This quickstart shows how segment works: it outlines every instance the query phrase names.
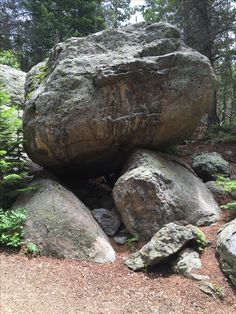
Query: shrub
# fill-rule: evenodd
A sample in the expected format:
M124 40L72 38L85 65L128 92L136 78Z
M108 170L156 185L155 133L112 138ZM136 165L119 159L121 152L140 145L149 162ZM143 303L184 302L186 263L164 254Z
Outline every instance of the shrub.
M13 68L18 69L20 69L20 65L19 62L16 57L12 50L4 50L0 51L0 64L2 64L10 66Z
M41 255L41 251L39 247L35 244L31 242L27 244L25 251L26 254L33 256Z
M23 229L26 218L26 216L25 209L21 208L19 208L15 210L6 210L0 209L0 244L9 246L13 247L17 247L21 245L22 244L23 234Z

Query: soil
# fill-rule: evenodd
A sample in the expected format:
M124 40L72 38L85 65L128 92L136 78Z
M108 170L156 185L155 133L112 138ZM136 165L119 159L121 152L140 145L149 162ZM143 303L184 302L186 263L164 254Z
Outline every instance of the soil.
M39 314L62 314L89 313L98 314L109 313L116 314L141 313L170 314L175 313L186 314L191 313L231 314L236 313L236 294L227 277L222 274L215 255L216 239L217 232L223 224L236 217L223 211L221 221L212 226L201 228L205 233L210 243L201 256L203 268L199 273L210 276L210 281L223 298L210 296L201 291L198 286L199 282L176 275L171 273L166 265L158 267L150 272L132 272L123 263L122 259L130 254L130 249L126 245L120 246L113 244L117 254L117 261L111 264L102 265L89 262L70 260L62 260L45 257L30 258L19 252L0 250L0 314L32 313ZM190 161L192 154L197 153L215 151L219 152L230 161L236 172L236 145L229 144L211 145L205 145L200 142L188 145L183 145L178 148L185 160Z

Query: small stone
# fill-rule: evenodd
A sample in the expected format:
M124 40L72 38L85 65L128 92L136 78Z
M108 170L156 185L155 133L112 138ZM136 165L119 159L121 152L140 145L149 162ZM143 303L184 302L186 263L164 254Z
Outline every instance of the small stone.
M121 224L121 219L119 214L114 207L111 211L103 208L98 208L100 209L96 209L92 210L92 213L94 217L97 221L105 233L109 236L114 236Z
M127 240L127 236L114 236L113 239L116 244L120 245L124 245L125 244Z
M192 249L188 248L186 248L181 251L180 252L178 257L176 261L173 262L172 267L173 271L178 274L180 274L187 277L191 276L192 270L195 269L200 269L202 266L202 264L198 253Z

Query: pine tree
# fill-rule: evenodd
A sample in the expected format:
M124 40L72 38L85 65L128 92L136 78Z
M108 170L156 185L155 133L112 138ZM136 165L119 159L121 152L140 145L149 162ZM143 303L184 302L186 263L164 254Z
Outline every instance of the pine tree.
M130 0L114 0L106 1L107 0L103 1L103 6L106 23L109 28L117 28L122 25L123 25L129 20L131 16L132 10L130 6Z

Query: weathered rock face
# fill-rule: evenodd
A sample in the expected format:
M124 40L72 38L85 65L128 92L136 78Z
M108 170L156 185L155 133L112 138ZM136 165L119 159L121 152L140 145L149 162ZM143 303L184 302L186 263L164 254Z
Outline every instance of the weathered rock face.
M216 179L217 174L221 174L230 177L231 173L232 175L232 170L230 164L225 160L223 158L219 153L214 152L212 153L206 153L198 155L196 155L193 159L192 167L199 177L205 182L213 180L217 180Z
M25 148L31 159L44 166L62 170L68 168L77 169L81 172L94 174L94 170L104 173L109 168L114 169L132 148L139 146L155 149L178 142L193 132L201 117L211 103L214 86L214 75L208 59L185 45L180 37L180 33L175 27L163 23L149 25L142 23L116 30L108 30L82 38L72 38L55 46L50 52L48 61L32 69L27 76L26 93L27 102L24 117L24 124Z
M186 277L197 280L208 280L209 278L210 277L199 274L197 274L193 271L200 269L201 269L202 265L199 253L190 248L185 248L179 252L178 257L173 263L172 265L172 269L175 273L180 274Z
M196 231L190 226L181 226L174 223L169 223L157 232L147 244L142 247L139 251L134 253L125 260L125 265L126 265L133 270L140 270L148 266L156 265L157 264L176 253L190 241L195 239L196 235Z
M22 106L23 106L24 102L24 87L26 75L26 73L19 70L17 70L9 66L0 64L0 83L2 83L4 88L9 94L10 95L12 104L16 104Z
M221 268L229 277L235 287L236 287L236 219L234 219L234 220L224 226L220 231L218 235L217 242L217 252L219 256L219 261Z
M106 236L83 203L78 200L74 194L67 190L57 182L50 179L39 179L34 182L36 190L21 196L13 207L24 207L27 211L27 221L25 227L25 243L35 243L41 250L43 254L67 258L93 261L101 263L112 262L115 260L115 253Z
M150 239L161 227L167 223L177 221L184 224L207 225L216 221L219 216L219 208L210 192L196 175L191 170L191 168L180 159L176 157L164 154L160 154L144 150L137 150L131 156L123 173L116 183L113 190L113 195L116 207L121 214L123 222L130 233L136 236L140 239Z

